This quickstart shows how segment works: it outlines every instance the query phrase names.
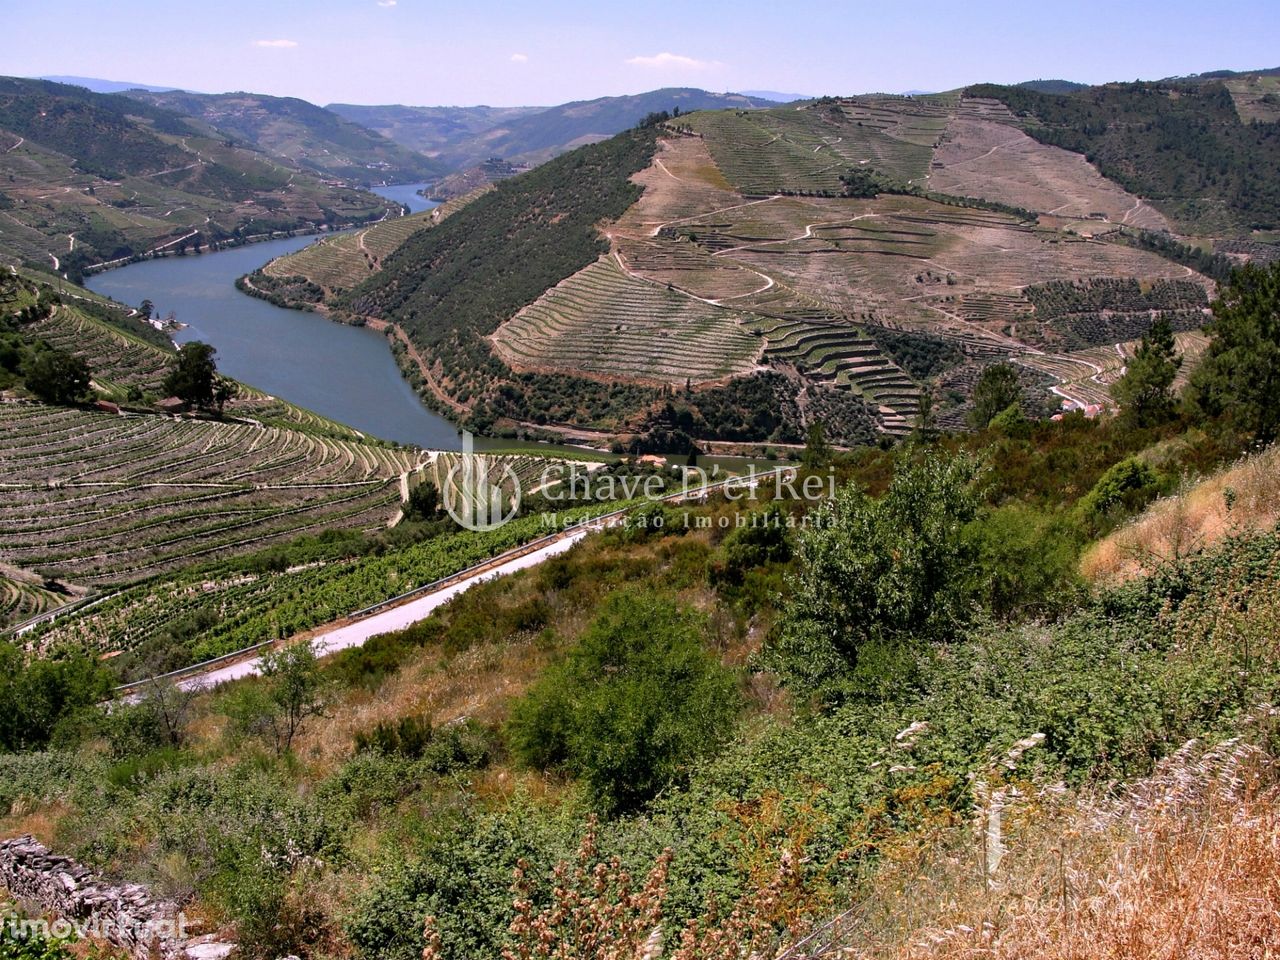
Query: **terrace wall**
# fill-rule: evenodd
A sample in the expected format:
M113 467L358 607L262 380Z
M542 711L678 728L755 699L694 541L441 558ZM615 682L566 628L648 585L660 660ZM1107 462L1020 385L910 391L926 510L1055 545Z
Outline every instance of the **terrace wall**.
M0 884L16 901L40 914L48 914L88 930L101 932L103 938L141 960L221 960L234 952L236 945L215 937L181 938L177 904L154 899L148 889L139 885L112 885L70 858L54 854L29 835L0 842Z

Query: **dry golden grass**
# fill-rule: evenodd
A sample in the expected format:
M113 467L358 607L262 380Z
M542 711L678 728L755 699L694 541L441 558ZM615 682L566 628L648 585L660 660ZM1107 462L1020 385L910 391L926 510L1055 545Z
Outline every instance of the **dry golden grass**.
M1156 502L1132 522L1102 540L1084 555L1080 571L1092 582L1116 583L1147 574L1167 563L1210 546L1231 535L1269 528L1280 522L1280 448L1272 447L1242 460L1177 495Z
M536 570L528 570L474 587L477 595L454 601L486 611L469 648L455 654L433 644L417 652L375 690L356 688L345 691L323 720L305 725L295 744L295 752L307 765L309 776L315 780L332 773L350 758L356 734L407 716L425 716L435 727L468 719L490 727L505 723L510 708L555 658L571 647L592 622L592 605L544 591ZM683 538L617 547L592 539L575 549L602 578L642 581L669 568L678 543L713 540L718 531L696 531ZM766 623L746 624L720 613L710 589L700 582L682 593L680 601L707 614L715 651L727 665L744 666L762 642ZM537 774L527 776L500 762L480 775L477 791L505 795L518 788L532 794L557 788ZM549 631L501 635L502 613L536 598L544 598L550 609ZM772 678L751 676L746 679L744 692L757 710L772 712L784 711L785 698ZM202 712L192 738L206 751L215 751L227 735L225 719ZM451 606L441 615L452 616Z
M1040 791L1014 797L1005 809L1007 855L997 871L983 871L976 840L966 848L928 848L890 865L872 882L866 902L840 920L819 946L783 953L792 958L824 956L945 960L982 957L1051 960L1129 960L1133 958L1273 958L1280 949L1280 803L1273 756L1239 739L1208 750L1193 742L1162 764L1156 774L1115 798L1070 800L1062 792Z

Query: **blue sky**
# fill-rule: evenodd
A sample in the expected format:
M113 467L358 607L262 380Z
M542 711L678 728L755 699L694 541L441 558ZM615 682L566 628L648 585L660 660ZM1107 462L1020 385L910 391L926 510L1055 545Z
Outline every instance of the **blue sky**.
M0 16L9 39L0 58L0 73L14 75L80 75L175 86L209 92L243 89L328 102L435 104L547 104L675 86L698 86L713 90L768 89L811 94L947 89L973 82L1060 77L1088 82L1159 77L1200 71L1280 66L1280 3L1189 0L1132 3L1084 1L1052 5L1030 2L843 0L794 4L753 0L617 3L550 0L528 4L418 0L218 0L212 3L126 0L1 0Z

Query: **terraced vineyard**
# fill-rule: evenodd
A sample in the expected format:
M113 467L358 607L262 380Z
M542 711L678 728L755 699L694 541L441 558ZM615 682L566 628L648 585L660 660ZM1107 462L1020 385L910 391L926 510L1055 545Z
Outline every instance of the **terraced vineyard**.
M141 340L127 332L84 313L73 300L57 306L50 316L22 327L23 336L41 339L58 348L85 358L93 372L94 382L107 397L124 403L133 387L159 399L163 379L173 360L173 353ZM226 408L227 417L262 425L321 435L337 439L360 440L365 439L359 431L241 383L239 397Z
M1212 284L1172 249L1107 242L1119 223L1151 230L1167 223L1149 204L1099 174L1082 156L1032 140L1027 121L999 101L958 94L915 97L861 96L765 110L697 112L666 122L648 166L627 177L644 191L621 213L593 221L610 252L571 275L548 270L544 282L516 282L497 264L488 271L501 291L520 290L462 331L431 303L449 302L443 278L460 274L528 226L519 210L508 210L511 230L457 220L460 243L483 235L485 243L457 256L427 244L432 270L399 255L382 275L338 303L400 325L417 344L420 371L467 350L470 370L494 371L483 384L442 365L431 386L457 409L474 406L511 426L536 421L557 430L567 423L623 428L645 420L654 395L620 393L694 382L714 410L722 387L750 394L763 406L765 392L724 382L778 366L796 391L788 408L805 424L816 408L801 400L810 388L868 403L885 431L903 434L917 415L923 385L932 385L940 416L963 416L963 395L984 363L1125 341L1141 334L1154 310L1172 311L1176 329L1195 328ZM1049 313L1034 291L1097 281L1137 285L1147 299ZM507 181L497 197L536 196L536 216L555 220L565 184L599 176L589 164L588 173L560 170L561 183L535 186L537 173ZM1093 369L1063 354L1040 356L1033 387L1053 372L1064 385L1090 381ZM906 370L877 347L877 329L915 358ZM477 290L462 306L468 318L493 297ZM345 267L367 275L374 259L357 251L363 262ZM610 184L592 179L592 197L607 192ZM575 392L593 399L573 406L564 399ZM722 429L715 415L703 418L709 430ZM499 314L510 318L494 330L489 322ZM610 383L608 402L595 391ZM590 252L594 232L580 244Z
M948 111L944 100L925 98L862 97L836 101L817 101L804 107L759 111L722 111L698 113L679 121L706 138L718 167L737 190L747 196L780 193L820 193L839 195L843 187L840 177L852 168L866 165L902 181L926 176L933 147L947 125Z
M102 390L118 399L123 399L130 387L152 392L157 392L172 360L172 355L79 312L72 307L57 305L49 317L24 327L24 334L41 339L58 349L84 357L94 374L94 381Z
M19 403L0 404L0 426L7 440L0 450L0 486L6 494L0 509L0 562L96 587L141 579L212 557L254 549L303 532L335 527L370 529L383 526L399 512L402 476L417 465L417 454L275 427L150 417L129 417ZM93 449L93 460L85 460L85 449Z
M25 620L67 603L71 598L63 594L45 588L39 585L0 574L0 628Z
M436 208L385 220L366 228L321 239L299 251L277 258L263 267L261 272L270 277L282 280L294 277L302 277L329 292L349 290L380 268L382 261L415 232L433 226L485 191L481 190L452 200Z
M625 273L614 258L606 257L562 282L499 328L492 340L502 358L515 367L569 372L651 383L683 384L688 380L702 383L753 370L762 345L746 326L752 318L634 278Z
M503 486L512 486L512 481L525 493L532 492L540 486L543 475L557 459L538 455L512 454L468 454L445 451L432 453L430 466L422 472L428 473L436 488L444 493L457 486L467 474L485 483ZM598 462L587 459L586 463Z
M65 645L87 646L104 652L129 651L142 646L169 643L176 624L188 624L189 641L184 660L194 662L276 638L288 637L430 583L547 533L542 515L519 518L494 531L448 534L383 555L335 559L268 574L247 570L229 561L117 592L75 616L36 628L23 639L46 651ZM614 509L614 504L564 511L562 519L581 519Z
M826 321L786 320L766 329L766 357L790 363L813 380L857 393L879 410L886 432L898 435L908 432L919 408L920 392L918 385L899 367L890 360L864 331L834 318Z
M1018 358L1018 363L1053 377L1060 384L1052 391L1074 406L1096 405L1104 408L1113 406L1108 389L1123 374L1127 360L1132 357L1139 341L1129 341L1056 355L1025 355ZM1208 345L1208 338L1199 331L1175 333L1177 351L1184 359L1173 387L1178 391L1184 386L1196 362Z

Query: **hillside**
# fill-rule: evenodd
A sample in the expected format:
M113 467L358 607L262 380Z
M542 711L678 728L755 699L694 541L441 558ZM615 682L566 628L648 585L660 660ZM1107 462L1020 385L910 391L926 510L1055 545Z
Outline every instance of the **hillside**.
M539 163L572 148L608 138L639 123L647 115L663 111L684 113L706 109L749 109L771 105L768 100L733 94L717 94L693 88L666 88L642 94L573 102L552 107L497 109L490 108L368 107L334 104L328 108L387 137L439 160L452 172L470 168L492 156L516 163Z
M1016 957L1123 956L1178 936L1234 960L1255 955L1233 943L1271 945L1276 933L1256 909L1275 900L1274 658L1280 542L1270 519L1121 587L1088 587L1072 571L1085 546L1140 507L1138 500L1093 512L1117 466L1136 456L1159 464L1156 487L1231 455L1235 443L1210 422L1172 421L1153 431L1079 418L836 457L837 496L819 503L767 488L765 505L712 493L703 503L649 507L666 522L603 530L536 567L478 583L421 622L316 660L297 642L268 674L193 693L166 685L57 729L37 692L50 686L74 698L105 678L88 666L106 651L113 678L163 668L177 656L311 629L369 595L427 579L528 535L526 528L369 546L333 533L140 584L23 636L52 657L15 667L26 682L0 686L15 719L0 729L0 831L27 834L107 875L178 899L206 930L235 936L249 957L349 955L376 960L502 956L548 944L577 960L616 955L668 958L714 955L907 958ZM611 934L605 946L583 932L586 913ZM295 682L296 727L276 701Z
M355 287L381 268L384 261L417 231L431 227L483 194L482 189L431 209L384 220L359 230L322 239L300 250L269 262L242 282L241 289L281 304L305 309L328 308L344 293Z
M1276 697L1280 695L1280 456L1280 262L1210 278L1223 263L1161 231L1178 217L1103 176L1079 155L1035 140L994 99L850 97L775 110L694 112L580 148L450 205L324 239L247 277L347 321L385 325L428 394L465 416L512 432L583 427L635 451L732 442L793 444L779 470L700 490L671 459L537 450L444 453L382 444L244 387L221 414L157 415L152 402L174 354L126 309L31 269L0 274L0 623L15 627L0 645L0 839L0 862L18 910L92 917L155 897L251 959L460 960L557 956L568 960L1106 958L1206 956L1254 960L1280 948ZM43 360L74 355L91 365L90 393L37 403ZM505 526L463 530L444 505L510 508ZM12 865L38 842L52 852L31 884ZM37 932L30 939L51 960L75 956ZM1077 412L1043 416L1045 388ZM75 910L61 906L67 888L91 892ZM126 892L99 897L92 876Z
M965 96L996 100L1008 107L1027 134L1039 142L1084 155L1104 176L1152 202L1189 232L1213 235L1251 229L1276 229L1280 222L1280 124L1260 118L1247 104L1265 101L1265 96L1246 100L1243 115L1227 82L1211 78L1194 81L1171 80L1154 83L1110 84L1060 95L1025 88L969 87ZM1229 81L1242 92L1249 83L1241 76Z
M439 166L418 153L333 112L299 99L240 93L209 95L178 91L154 92L129 90L127 96L201 121L244 140L264 153L325 176L362 183L417 181L429 179L442 172Z
M821 415L831 436L857 436L868 415L890 436L910 432L928 396L929 416L951 428L966 423L973 387L987 366L1012 359L1023 371L1032 404L1107 407L1111 363L1162 314L1182 336L1203 326L1215 282L1248 256L1265 261L1273 248L1238 224L1259 199L1236 197L1212 241L1184 237L1179 203L1135 193L1076 152L1048 143L987 87L916 97L825 98L798 107L693 112L660 123L652 159L603 167L578 150L512 179L450 220L452 230L414 237L395 255L382 259L361 285L328 304L340 318L370 317L401 329L417 352L404 354L407 372L432 402L470 413L476 424L508 430L602 428L639 447L682 434L710 442L799 436ZM531 210L553 218L622 185L641 191L629 205L587 203L595 218L562 227L580 253L569 259L509 232L499 244L473 247L462 236L487 236ZM1251 130L1221 111L1225 91L1204 102L1206 129ZM743 431L742 423L784 394L783 417ZM1183 154L1187 178L1215 178L1208 155ZM686 301L683 310L634 305L660 295ZM1072 101L1026 88L1003 88L1002 96ZM654 385L693 387L671 403ZM610 156L620 156L629 134L611 142ZM1198 95L1178 109L1200 116ZM593 262L604 252L614 260L608 271Z
M377 196L333 184L232 141L206 124L123 96L94 94L82 88L29 80L1 79L0 88L0 252L9 263L31 262L76 276L84 267L156 252L236 242L278 231L312 229L378 219L389 206Z

